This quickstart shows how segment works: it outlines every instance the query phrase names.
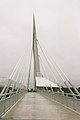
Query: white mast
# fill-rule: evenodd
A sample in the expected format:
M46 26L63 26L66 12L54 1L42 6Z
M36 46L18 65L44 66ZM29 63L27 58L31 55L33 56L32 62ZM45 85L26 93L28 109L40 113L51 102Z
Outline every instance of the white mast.
M36 90L36 77L42 76L41 75L40 70L40 66L39 59L38 50L37 39L36 32L35 21L34 14L33 17L33 51L34 65L34 81L35 85L34 86Z

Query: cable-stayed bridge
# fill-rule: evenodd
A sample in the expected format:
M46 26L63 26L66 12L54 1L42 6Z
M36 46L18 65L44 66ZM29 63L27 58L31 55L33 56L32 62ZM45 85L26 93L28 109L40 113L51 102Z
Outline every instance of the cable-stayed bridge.
M47 53L47 52L44 47L43 48L40 42L37 38L37 36L35 24L35 19L33 15L33 40L31 52L30 62L29 67L28 78L26 78L26 63L27 65L26 53L20 58L18 62L10 76L6 81L7 81L5 85L2 81L2 83L0 87L0 119L9 120L18 120L16 119L23 120L68 120L66 119L73 120L79 120L80 118L80 93L79 89L75 88L75 87L71 82L69 79L56 62L54 58L52 56L48 56Z

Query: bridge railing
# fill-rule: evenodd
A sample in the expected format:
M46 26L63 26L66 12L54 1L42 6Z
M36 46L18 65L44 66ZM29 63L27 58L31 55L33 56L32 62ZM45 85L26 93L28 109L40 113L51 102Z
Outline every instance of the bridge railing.
M3 97L0 101L0 116L4 115L13 105L23 97L26 92L26 90L22 90L18 93L19 92L12 94L14 93L9 93L1 95L1 97ZM6 96L7 96L7 97L6 98Z
M47 91L43 90L38 90L39 93L47 97L52 100L57 101L59 103L60 103L65 106L79 113L80 113L80 97L77 95L73 95L65 93L63 94L56 92Z

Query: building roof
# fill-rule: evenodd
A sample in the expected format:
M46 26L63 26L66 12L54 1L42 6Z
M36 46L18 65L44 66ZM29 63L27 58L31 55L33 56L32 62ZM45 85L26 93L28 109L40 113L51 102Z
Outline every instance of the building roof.
M39 87L58 87L58 85L56 83L52 82L49 80L43 77L36 77L36 86Z

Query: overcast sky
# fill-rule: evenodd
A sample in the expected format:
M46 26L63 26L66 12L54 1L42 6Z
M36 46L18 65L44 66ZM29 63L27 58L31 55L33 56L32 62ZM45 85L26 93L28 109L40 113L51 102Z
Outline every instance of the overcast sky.
M65 72L70 79L77 84L80 83L80 0L0 0L0 76L9 76L17 62L20 57L24 52L26 49L27 53L27 58L29 58L29 54L31 49L32 35L32 19L33 11L35 16L36 21L37 35L39 41L40 41L51 56L54 56L57 62ZM27 64L29 63L29 59L27 59Z

